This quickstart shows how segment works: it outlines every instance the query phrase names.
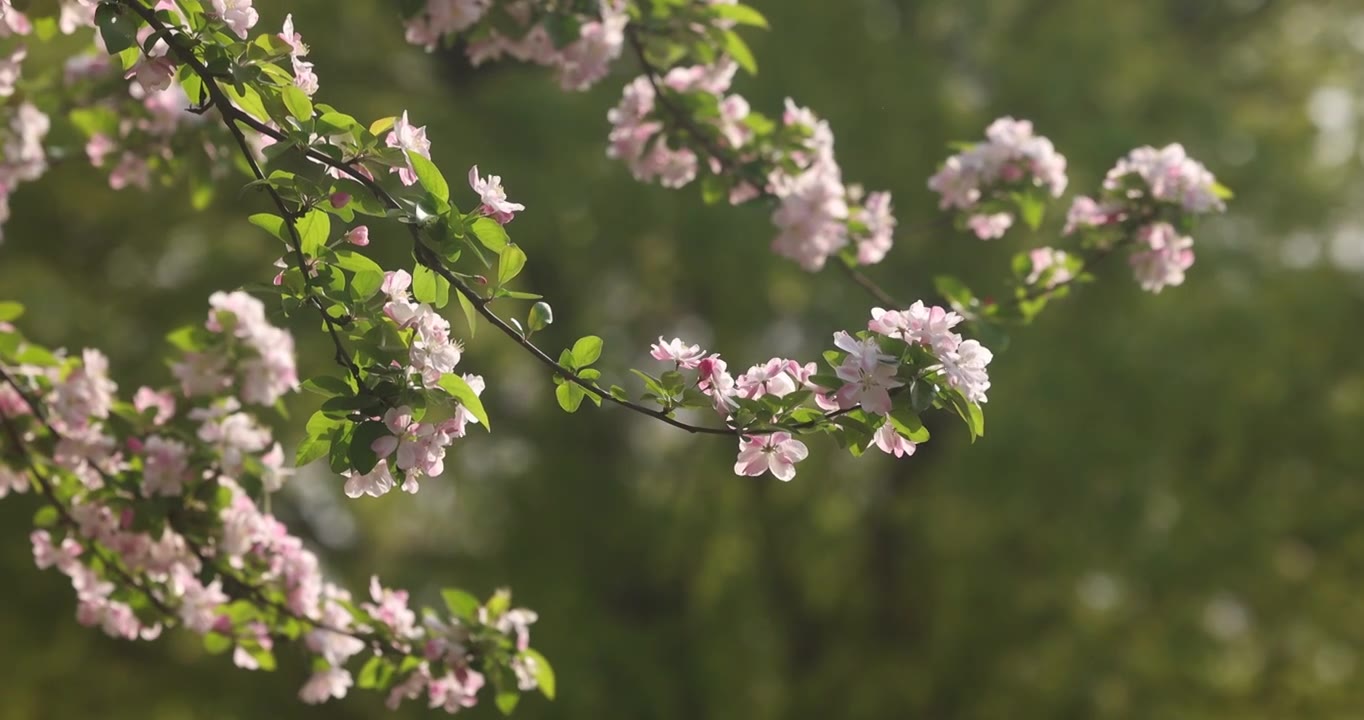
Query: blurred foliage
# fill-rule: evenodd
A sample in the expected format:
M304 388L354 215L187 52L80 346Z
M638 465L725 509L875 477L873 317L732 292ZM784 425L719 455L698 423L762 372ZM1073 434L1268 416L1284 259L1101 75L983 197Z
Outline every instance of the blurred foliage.
M1230 215L1202 227L1188 284L1153 297L1139 291L1121 266L1052 310L995 359L987 438L970 447L960 428L946 426L909 461L816 452L792 484L730 476L735 448L602 409L564 417L541 370L486 327L471 343L462 368L487 375L498 432L461 443L444 483L426 483L421 495L346 502L336 478L305 471L279 501L283 512L358 590L371 570L428 598L446 583L484 592L505 583L541 615L536 642L559 668L560 700L522 703L518 718L1348 718L1364 709L1364 607L1357 598L1364 583L1364 370L1359 320L1364 314L1364 179L1356 141L1364 81L1364 10L1349 0L1152 0L1109 4L1084 0L760 0L775 30L752 40L762 73L737 88L772 112L788 93L831 120L846 177L894 191L902 229L895 252L871 274L902 297L926 292L931 274L950 271L983 288L1003 275L1020 238L987 244L943 231L924 183L952 139L974 138L998 114L1028 117L1071 159L1072 190L1083 193L1130 146L1181 141L1238 193ZM742 363L782 352L814 356L833 330L863 322L869 302L834 272L811 277L768 254L769 220L762 211L704 206L697 193L640 186L604 154L605 114L631 71L627 62L589 94L562 95L539 69L502 65L472 70L455 54L424 55L408 46L385 3L288 2L314 51L325 100L367 119L406 107L434 140L434 158L448 169L476 163L505 177L511 195L529 207L512 228L532 259L527 280L555 304L550 346L593 331L607 339L603 368L643 362L653 335L679 333ZM210 291L269 278L275 251L244 221L263 201L227 186L207 213L191 213L177 194L114 193L76 156L18 194L0 257L0 294L29 305L28 332L46 343L106 348L122 383L165 382L160 339L169 328L200 319ZM386 715L373 697L307 709L292 698L304 675L286 660L275 675L242 673L182 636L134 646L77 626L66 579L33 569L26 539L33 498L0 502L0 570L15 584L0 597L0 718L360 718ZM314 327L297 326L303 363L319 368L329 358ZM374 240L400 260L404 244L386 227ZM264 8L265 24L278 24L283 8Z

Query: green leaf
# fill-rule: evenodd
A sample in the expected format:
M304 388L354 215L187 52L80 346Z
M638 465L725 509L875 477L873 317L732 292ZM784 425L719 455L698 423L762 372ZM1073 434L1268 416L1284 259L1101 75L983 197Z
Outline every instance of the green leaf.
M478 312L471 301L464 293L460 292L456 293L461 309L465 315L468 326L470 339L474 337L476 331Z
M232 649L234 644L231 637L215 632L209 632L203 636L203 646L205 651L210 654L215 655L224 653Z
M525 266L527 258L525 253L515 243L510 243L499 253L498 284L504 285L516 277Z
M557 386L555 391L556 399L563 410L569 413L575 413L580 407L585 394L582 388L571 381L567 381Z
M733 5L716 5L711 8L711 13L716 17L730 20L740 25L746 25L768 29L769 25L765 17L758 11L745 5L735 4Z
M459 401L483 426L486 430L491 431L489 419L479 397L463 378L455 374L445 374L440 381L440 386L448 393Z
M382 656L376 655L370 658L362 667L356 679L357 686L362 689L372 689L378 686L378 680L381 666L386 663Z
M309 420L306 426L307 435L296 451L295 463L296 467L302 467L328 454L331 447L331 441L332 433L342 425L342 421L336 420L325 415L322 411L317 411Z
M469 620L476 618L481 604L476 597L466 592L456 589L443 589L441 594L447 608L453 616L460 619Z
M313 104L307 95L295 85L286 85L281 93L284 104L292 116L301 122L305 122L313 116Z
M543 302L536 302L532 307L527 319L527 326L530 332L534 332L542 330L552 324L553 320L553 315L551 306L547 303Z
M437 274L431 269L423 265L418 265L415 269L412 288L414 296L418 301L430 304L439 309L444 307L448 304L450 289L450 282L443 277Z
M24 306L16 302L0 302L0 322L8 322L16 320L24 314Z
M1011 195L1022 219L1029 228L1035 231L1040 227L1045 216L1046 204L1044 199L1034 192L1018 192Z
M571 350L573 361L573 368L578 369L588 367L599 359L604 345L603 341L599 336L590 335L581 338L575 342Z
M495 703L498 709L505 715L510 715L520 701L520 695L515 689L498 692L495 698Z
M303 389L327 397L342 395L350 396L355 392L346 380L338 377L322 375L310 378L302 384Z
M390 434L383 423L375 421L368 421L358 425L355 430L349 450L349 457L356 472L366 474L373 470L379 459L371 446L375 441Z
M356 273L370 271L384 274L381 266L367 256L351 250L338 250L335 254L335 265L343 269Z
M500 254L505 247L511 242L504 227L500 224L488 217L481 217L470 223L470 228L481 244L491 251Z
M407 156L422 187L434 197L444 202L448 202L450 192L448 184L438 168L430 160L414 151L408 150Z
M318 257L328 241L330 234L330 214L318 209L312 209L305 216L298 220L296 228L300 237L304 254L310 257Z
M1227 200L1234 198L1234 194L1232 190L1219 182L1214 182L1212 188L1213 194L1220 199Z
M890 416L890 420L897 432L906 438L914 442L919 443L929 440L930 435L917 414L911 408L902 408L894 411Z
M539 690L548 699L553 700L555 696L555 675L552 667L542 654L532 648L528 648L521 653L533 661L534 667L534 674Z
M395 116L388 116L374 121L369 128L369 132L376 136L382 135L389 131L394 125L398 118Z
M729 55L747 72L751 75L757 74L757 64L751 50L743 39L736 33L732 31L724 31L724 51Z
M355 296L361 300L367 300L372 297L381 289L384 279L384 274L380 272L365 271L356 274L352 280L352 286Z
M95 21L109 54L113 55L134 46L136 42L137 18L131 13L124 14L120 8L111 4L101 3L96 10Z
M235 86L230 84L225 84L221 87L235 105L262 122L271 122L272 120L258 92L251 85L244 85L243 90L239 92Z
M284 221L280 216L268 213L259 213L251 215L248 219L251 223L265 230L277 239L287 243Z
M59 518L59 513L56 507L50 505L46 505L38 510L35 514L33 520L33 526L40 528L49 528L55 526Z

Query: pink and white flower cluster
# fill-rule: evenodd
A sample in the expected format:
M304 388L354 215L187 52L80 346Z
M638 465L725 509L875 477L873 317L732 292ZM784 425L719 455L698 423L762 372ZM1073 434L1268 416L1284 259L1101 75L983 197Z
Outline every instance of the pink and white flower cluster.
M245 403L272 406L282 395L295 389L298 383L292 335L268 322L262 302L242 291L214 293L210 298L211 309L205 327L213 336L215 345L202 351L188 353L171 367L187 397L215 395L239 381L241 386L240 398ZM228 357L238 358L234 368Z
M76 619L115 638L152 640L169 628L180 627L232 647L234 664L249 671L273 665L273 644L299 630L284 630L284 622L302 624L300 644L311 655L314 671L298 692L303 702L318 703L346 696L356 682L347 664L369 649L392 658L393 666L417 667L390 692L389 706L427 694L430 706L452 712L476 705L485 678L471 664L479 653L474 632L503 634L515 652L500 660L525 690L536 687L533 656L526 654L534 613L517 607L493 617L484 607L468 622L431 615L420 625L405 591L390 589L372 577L368 601L359 601L323 576L320 559L246 491L242 478L260 474L266 490L278 489L283 453L255 418L241 411L238 395L244 395L254 371L243 366L257 358L220 346L226 381L210 400L177 417L175 397L143 386L131 404L146 413L123 439L104 434L104 422L117 404L104 355L87 349L80 360L50 367L20 366L2 368L39 401L36 411L8 381L0 385L0 419L7 434L25 437L24 453L42 453L49 436L57 446L43 473L0 463L0 497L40 484L57 512L30 536L36 566L56 569L70 579L77 598ZM208 330L245 345L256 341L262 332L253 304L234 294L215 295ZM441 431L460 435L472 418L457 412ZM195 497L167 517L162 498ZM410 453L401 439L396 450L401 465ZM186 421L198 424L198 432L187 432ZM388 417L390 427L402 424L400 417Z
M957 313L919 301L904 311L874 308L867 332L857 336L843 331L834 334L834 343L842 358L833 371L842 385L834 389L817 383L818 365L778 357L752 367L736 378L729 371L726 361L678 338L668 341L661 338L651 348L651 358L673 363L675 370L696 370L694 388L709 397L715 410L730 422L743 401L770 397L783 398L800 391L809 391L817 408L833 416L857 409L880 422L871 443L896 458L913 454L917 444L899 433L889 417L894 410L893 395L906 386L908 357L887 354L877 336L882 336L927 349L934 360L915 371L911 377L944 385L958 392L970 403L985 404L990 384L987 367L994 356L976 340L966 339L952 329L965 319ZM743 436L735 468L736 474L754 476L769 472L785 482L795 476L795 464L808 457L808 448L788 431Z
M712 125L718 147L689 147L667 133L664 113L678 111L670 102L657 96L659 91L648 76L641 76L626 86L621 102L607 114L612 126L608 156L624 161L636 178L645 182L656 180L665 187L678 188L695 181L702 163L697 151L708 155L707 168L716 175L732 174L729 201L737 205L765 194L779 200L771 220L779 231L772 244L773 252L797 262L808 271L820 270L828 258L854 243L856 263L870 264L882 261L892 244L895 224L888 192L863 193L860 188L845 186L833 149L834 137L827 123L788 99L782 122L788 134L799 138L791 148L760 148L748 121L751 112L749 103L739 94L728 94L738 66L733 60L724 59L714 64L672 68L661 80L658 86L676 94L701 93L712 95L719 114L714 118L696 123ZM760 182L740 175L738 166L758 162L771 169Z
M308 55L309 49L294 28L292 14L288 14L285 19L281 33L278 37L289 47L289 55L294 76L294 85L310 97L319 90L319 80L314 69L314 64L303 59Z
M1133 236L1136 247L1128 259L1142 289L1157 293L1166 287L1182 285L1187 270L1194 264L1193 238L1179 230L1201 215L1224 212L1223 190L1207 167L1188 156L1182 145L1172 144L1160 149L1148 146L1134 149L1107 174L1102 195L1097 199L1081 196L1074 200L1067 216L1066 234L1134 224Z
M422 383L428 388L438 387L442 376L453 371L462 356L462 344L451 337L449 322L429 304L415 302L409 293L413 277L405 270L387 272L381 290L389 298L383 307L384 314L402 330L410 330L413 334L410 346L408 372L421 376Z
M0 241L3 241L3 226L10 217L10 196L20 183L36 180L48 170L47 155L43 143L50 129L50 118L30 102L24 101L14 111L6 128L0 128Z
M446 38L465 32L470 32L466 53L475 66L505 56L557 69L561 88L572 91L586 90L607 75L612 63L620 56L625 43L624 31L629 19L624 0L602 0L594 13L579 17L577 38L558 48L544 23L538 22L542 10L528 0L514 0L504 5L505 12L519 28L519 36L511 36L489 23L475 29L486 18L492 0L426 0L424 8L406 21L406 36L409 42L433 50Z
M1006 117L995 120L986 130L986 140L948 158L938 172L929 179L928 187L939 194L941 209L956 209L970 213L966 220L967 227L980 239L1001 238L1014 223L1015 217L1011 211L1001 210L992 201L1005 197L1010 192L1034 187L1042 189L1053 197L1060 197L1068 184L1066 158L1058 153L1049 139L1035 134L1031 121Z

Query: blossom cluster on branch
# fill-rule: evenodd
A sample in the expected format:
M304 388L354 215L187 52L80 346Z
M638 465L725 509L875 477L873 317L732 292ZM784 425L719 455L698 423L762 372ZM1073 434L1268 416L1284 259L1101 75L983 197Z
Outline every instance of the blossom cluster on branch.
M215 294L206 324L173 332L181 388L141 388L128 399L120 398L103 354L88 348L77 357L31 344L8 321L0 325L0 496L35 491L46 500L31 537L36 565L68 576L77 598L76 620L122 640L150 640L175 627L200 635L209 652L232 652L233 664L247 670L273 670L277 650L287 645L308 657L314 670L298 694L306 703L344 697L352 686L388 691L389 706L420 697L450 712L474 705L485 682L496 688L498 705L513 704L517 692L538 688L553 694L553 670L527 643L534 612L511 607L505 592L482 604L462 591L445 591L445 608L418 611L409 606L408 594L372 580L367 596L358 597L324 578L318 557L260 504L290 476L282 450L251 408L269 407L295 384L291 336L265 321L263 303L242 292ZM211 368L202 365L211 347L241 345L216 354ZM23 308L0 303L0 317L15 319ZM185 383L184 368L195 367L195 382Z
M921 416L935 410L961 419L973 439L983 434L992 353L982 341L1033 317L1109 254L1126 249L1142 286L1153 291L1180 283L1193 258L1188 230L1200 215L1223 210L1224 189L1178 146L1137 149L1111 172L1101 192L1074 200L1064 233L1079 240L1074 249L1033 248L1014 258L1011 300L985 300L948 275L936 279L941 301L898 302L857 269L885 258L897 226L890 195L844 183L829 123L789 99L778 119L757 113L732 87L739 71L756 67L738 29L768 24L757 11L731 0L425 0L404 5L406 39L427 48L459 40L475 64L505 56L555 68L563 88L578 91L606 78L627 49L641 69L610 113L609 150L641 180L675 188L698 182L706 200L767 206L777 233L772 249L813 272L833 260L878 300L864 329L836 332L821 364L777 357L731 373L728 359L679 339L659 340L649 354L672 366L659 374L634 369L642 391L603 382L601 339L589 334L552 356L536 342L555 320L545 298L519 287L528 258L507 228L526 207L510 197L501 177L468 162L467 192L452 185L433 160L427 128L403 111L365 123L322 101L322 78L291 15L267 30L251 0L59 0L25 13L0 0L0 39L87 33L91 47L67 60L60 83L41 86L24 80L25 46L1 47L0 224L15 186L41 177L52 149L45 145L54 120L80 133L90 165L106 169L113 189L188 181L196 205L236 167L267 208L248 219L281 249L273 283L212 295L205 323L172 332L174 388L143 388L121 401L102 354L88 349L77 359L29 344L10 324L22 308L0 304L0 495L35 490L45 499L33 539L36 563L72 578L79 620L118 637L150 639L168 627L186 627L245 669L271 669L276 647L298 646L315 667L299 696L311 703L344 696L352 684L454 712L489 694L507 712L524 690L554 691L550 665L527 644L533 612L512 607L504 591L483 603L459 591L444 592L445 609L416 615L405 593L373 583L366 601L324 580L316 557L263 508L293 470L258 414L300 388L323 397L293 454L293 468L324 460L347 497L378 498L437 477L473 425L492 431L481 393L500 378L466 371L463 348L480 326L490 326L545 367L564 411L606 403L689 432L737 442L735 474L791 480L819 434L858 457L872 448L904 458L930 437ZM1067 184L1065 159L1025 121L1003 118L987 129L987 143L963 146L929 182L965 229L984 239L1002 237L1020 217L1035 233ZM300 379L291 335L270 320L277 314L318 323L336 361L335 371ZM369 256L371 224L402 229L412 263L386 269ZM697 424L682 419L689 410L713 412L718 419ZM458 328L445 313L455 304L465 320Z

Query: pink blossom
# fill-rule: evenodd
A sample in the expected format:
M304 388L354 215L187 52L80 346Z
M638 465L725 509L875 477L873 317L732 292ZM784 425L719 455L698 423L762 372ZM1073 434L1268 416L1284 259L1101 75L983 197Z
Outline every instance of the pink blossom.
M658 360L674 362L679 369L695 369L705 356L705 352L697 345L687 345L679 337L669 341L665 341L661 335L657 344L651 345L651 357Z
M741 439L739 452L735 467L735 473L742 476L759 476L769 471L780 480L789 482L795 475L795 464L805 459L808 455L808 449L802 442L793 438L789 433L779 432L768 435L758 436L747 436Z
M1073 279L1073 275L1067 264L1070 260L1068 253L1048 247L1042 247L1030 251L1029 256L1031 264L1031 271L1024 281L1027 285L1036 285L1045 277L1044 288L1051 289L1064 284Z
M248 38L248 32L257 22L259 18L257 11L252 7L252 0L211 0L211 11L213 15L225 23L231 31L243 39Z
M8 58L0 58L0 98L13 96L21 74L21 67L27 53L25 46L19 46Z
M938 354L949 385L960 390L968 401L979 404L986 402L986 392L991 387L986 367L993 359L992 352L973 339L963 341L952 351Z
M511 221L516 213L525 210L524 206L518 203L509 202L502 186L500 176L490 175L485 178L481 177L478 172L478 166L474 165L469 169L468 180L471 188L480 195L483 212L501 224L505 224Z
M1119 206L1109 203L1102 204L1087 196L1077 196L1068 210L1066 224L1062 234L1069 235L1079 229L1086 229L1098 227L1121 221L1124 216L1122 210Z
M365 247L370 244L369 229L364 225L360 225L350 230L343 236L343 240L357 247Z
M408 115L405 110L401 117L395 121L392 129L386 137L386 143L388 147L397 148L407 152L413 152L425 158L430 159L430 142L426 136L426 127L414 127L408 120ZM402 182L406 185L414 185L417 181L416 173L409 158L405 167L394 169L399 175Z
M1104 185L1106 189L1125 193L1129 197L1141 197L1143 189L1131 187L1127 179L1134 174L1145 187L1145 191L1156 200L1174 203L1195 214L1225 211L1225 205L1219 196L1216 180L1204 165L1189 157L1182 145L1172 144L1159 149L1149 146L1134 149L1108 173Z
M158 426L163 425L174 415L176 406L173 394L169 391L158 392L149 387L144 386L139 388L134 396L133 403L135 409L140 413L155 408L156 412L152 420L153 424Z
M889 391L905 384L896 378L898 368L893 358L881 352L875 340L858 340L845 332L835 333L835 345L849 354L836 370L836 375L846 383L834 396L842 409L859 406L868 413L887 414L891 412L892 402Z
M873 437L873 442L875 446L884 452L899 458L913 455L917 448L917 444L900 435L888 419L876 432Z
M429 704L432 709L440 708L449 713L454 713L464 708L474 707L477 703L477 693L485 684L484 676L471 668L459 668L448 673L442 677L431 679L428 684Z
M164 91L169 88L174 78L176 67L169 57L163 55L157 57L145 56L124 75L125 79L132 79L148 93Z
M1158 294L1164 287L1181 285L1185 278L1185 272L1194 262L1193 241L1191 237L1181 236L1175 228L1167 223L1161 222L1144 226L1138 232L1137 241L1146 248L1131 255L1130 260L1135 275L1143 290Z
M746 373L737 379L736 386L739 394L748 399L757 399L769 394L778 397L783 397L797 390L796 382L787 371L789 366L794 365L793 361L774 358L764 364L752 366Z
M976 214L969 217L967 223L972 232L981 240L988 240L1002 237L1013 224L1014 218L1012 214L1005 212L987 214Z
M315 672L300 690L299 697L303 702L310 704L320 704L334 698L341 699L345 697L353 683L352 675L344 669L338 668L329 668Z
M365 495L372 497L380 497L388 493L395 486L396 482L390 471L386 460L381 459L369 473L362 474L354 474L349 471L344 474L347 478L344 487L345 494L351 498L358 498Z
M181 496L184 483L190 478L189 469L189 448L181 442L153 435L146 440L142 452L144 457L143 480L143 491L146 496Z

